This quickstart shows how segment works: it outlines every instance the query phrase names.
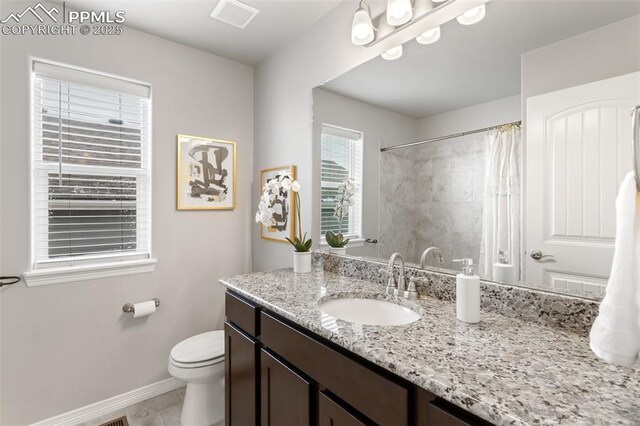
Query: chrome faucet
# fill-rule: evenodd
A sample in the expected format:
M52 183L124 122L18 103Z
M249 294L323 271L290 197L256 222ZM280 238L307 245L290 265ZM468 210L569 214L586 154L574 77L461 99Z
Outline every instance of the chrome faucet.
M421 258L421 268L425 268L429 255L432 253L437 256L437 260L440 265L443 265L445 262L443 257L439 248L434 246L435 247L430 247L423 252Z
M388 267L387 272L389 276L389 280L386 289L387 294L401 297L404 296L405 290L405 279L404 262L400 254L396 252L392 254L390 258ZM395 277L394 271L396 260L399 260L400 264L400 268L399 275L397 281Z

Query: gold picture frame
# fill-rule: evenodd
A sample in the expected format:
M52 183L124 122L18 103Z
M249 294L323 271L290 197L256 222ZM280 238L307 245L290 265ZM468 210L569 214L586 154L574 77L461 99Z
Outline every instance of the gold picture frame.
M234 210L236 206L236 188L237 166L236 143L232 141L181 134L176 136L177 144L176 206L177 210Z
M284 238L287 237L293 240L295 236L296 216L296 212L295 199L292 195L292 191L288 189L286 197L288 199L289 211L288 211L286 224L287 228L285 231L279 230L272 227L267 227L261 223L260 226L260 237L265 240L288 243L288 241ZM261 170L260 175L260 195L262 195L264 187L270 177L275 177L280 171L287 171L294 181L296 178L296 166L294 165L275 167Z

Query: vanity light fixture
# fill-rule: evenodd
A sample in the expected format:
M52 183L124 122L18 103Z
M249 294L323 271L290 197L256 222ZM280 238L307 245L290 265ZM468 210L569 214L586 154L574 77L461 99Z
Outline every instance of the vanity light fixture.
M386 15L388 24L393 26L397 26L402 25L410 21L413 17L413 11L412 7L411 0L387 0L387 13Z
M416 36L416 41L421 44L426 45L434 43L440 39L441 34L440 25L423 33L417 37Z
M371 17L369 4L367 0L361 0L358 8L354 15L352 25L352 43L355 45L365 45L374 40L374 28Z
M456 18L459 23L463 25L471 25L480 22L484 18L486 13L486 9L485 4L483 4L465 12Z
M410 29L416 25L422 25L421 34L412 33L419 44L433 44L441 38L441 26L455 17L460 24L471 25L480 21L485 17L486 11L485 3L491 0L386 0L387 7L384 12L374 17L371 15L370 0L359 0L359 5L353 16L351 32L351 40L354 45L371 47L391 37L396 37L396 43L404 43L396 34L415 31ZM382 55L386 59L395 60L403 54L397 46L390 49ZM447 13L438 13L439 10L451 11ZM429 26L425 25L427 17L430 22ZM237 0L219 0L223 1L239 1Z
M401 57L403 53L403 48L402 44L392 48L381 54L381 57L386 60L395 60Z

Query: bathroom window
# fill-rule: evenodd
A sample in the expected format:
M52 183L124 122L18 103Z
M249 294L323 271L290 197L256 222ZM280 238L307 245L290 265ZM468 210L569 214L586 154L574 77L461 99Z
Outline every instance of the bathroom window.
M105 264L136 269L134 265L149 265L142 260L151 258L151 133L151 86L98 73L34 60L32 79L32 238L33 271L26 274L27 281L37 282L43 275L37 272L53 268L81 266L84 273L92 269L88 265L102 264L101 276L122 274L103 269Z
M362 185L363 143L363 137L362 133L333 126L323 125L321 141L321 233L323 242L325 232L330 231L338 233L340 228L338 221L334 214L338 192L338 186L348 177L352 179L355 185L355 194L352 205L349 209L349 213L343 220L341 229L343 234L349 238L354 239L362 238Z

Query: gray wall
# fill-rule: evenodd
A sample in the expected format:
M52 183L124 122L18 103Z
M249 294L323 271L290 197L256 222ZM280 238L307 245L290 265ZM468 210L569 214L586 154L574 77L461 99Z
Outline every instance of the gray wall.
M363 132L364 137L363 156L363 238L379 238L378 222L379 184L379 174L380 146L416 140L417 124L415 119L318 88L313 92L313 179L315 192L320 193L320 143L323 124L329 124ZM377 246L365 244L361 247L349 248L349 253L354 255L377 256ZM320 215L314 210L313 219L313 228L319 231L313 236L319 239L320 221Z
M633 72L640 69L640 16L635 16L559 42L525 53L522 57L522 87L523 103L526 103L526 98L541 94Z
M168 378L167 363L170 348L179 341L196 333L221 328L223 319L223 288L217 284L218 277L250 271L250 235L254 197L250 187L253 165L253 68L130 29L120 36L0 36L1 82L0 184L1 196L1 269L3 274L19 274L29 269L29 91L30 55L150 82L153 87L153 254L159 261L153 273L31 288L22 284L1 289L1 424L12 425L26 424L56 415ZM176 170L176 136L179 132L238 141L237 207L235 211L213 212L178 212L175 208ZM134 320L120 311L123 303L146 300L158 296L162 305L154 315ZM0 15L25 5L2 1Z

